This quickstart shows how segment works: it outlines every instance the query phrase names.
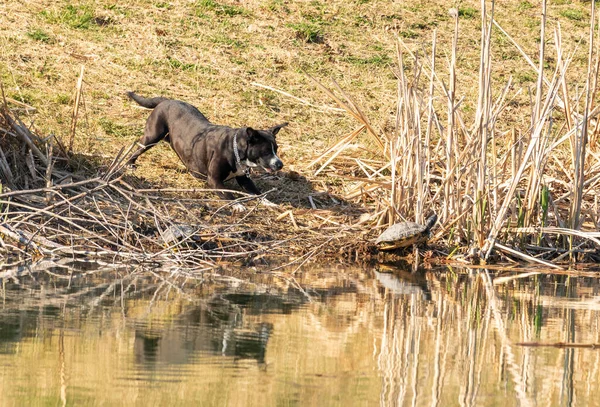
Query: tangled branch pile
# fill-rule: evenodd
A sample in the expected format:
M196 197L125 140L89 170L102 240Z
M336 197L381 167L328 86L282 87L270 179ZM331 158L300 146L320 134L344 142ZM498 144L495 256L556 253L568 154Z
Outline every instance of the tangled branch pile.
M80 176L69 169L70 156L57 138L42 139L29 129L5 104L0 111L0 176L3 188L0 198L2 217L0 224L2 254L6 257L17 255L23 259L38 256L77 256L109 258L116 262L156 263L164 267L184 267L199 271L211 269L224 262L237 260L249 265L264 257L279 257L294 263L335 255L345 251L356 252L356 227L342 225L349 218L348 214L305 210L267 212L256 197L240 194L249 211L237 217L231 215L230 204L214 198L208 189L143 189L138 187L139 180L126 174L124 167L129 151L122 151L100 175L90 177Z

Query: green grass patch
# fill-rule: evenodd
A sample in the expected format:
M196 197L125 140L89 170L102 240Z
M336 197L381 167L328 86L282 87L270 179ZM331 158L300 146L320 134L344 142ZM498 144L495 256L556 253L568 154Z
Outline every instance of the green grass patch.
M354 16L354 25L359 27L364 26L368 26L366 27L372 28L374 25L373 21L365 16L361 15L358 15Z
M528 28L532 30L538 30L541 24L538 18L528 18L524 21L523 25ZM535 41L537 42L539 40L539 36L538 38L534 38Z
M402 16L399 14L387 14L381 16L382 21L393 22L399 20L403 20Z
M520 84L527 83L533 83L537 80L537 76L534 74L530 72L518 72L515 76L515 81Z
M243 49L247 47L247 44L240 40L232 38L227 35L223 33L216 33L209 38L215 44L225 45L225 46L238 49Z
M521 1L518 6L517 9L519 11L523 11L532 9L534 7L533 4L528 1Z
M131 9L126 6L126 4L122 5L120 5L116 3L113 4L105 5L104 9L120 15L123 16L131 16Z
M500 53L500 59L503 60L518 60L521 58L521 54L518 52L514 50L510 49L506 50L502 50Z
M386 54L377 54L370 56L366 57L348 56L343 59L345 61L357 66L366 65L370 65L383 66L388 65L392 63L392 59Z
M282 12L288 14L290 11L289 7L287 6L286 1L282 0L270 0L266 5L267 9L273 12Z
M41 15L48 23L55 24L65 25L71 28L78 29L88 29L95 24L95 18L93 10L89 5L68 5L59 10L45 10L40 13Z
M472 19L478 15L478 10L472 7L459 7L458 12L459 17L463 17L468 19Z
M9 93L8 95L9 97L18 101L29 105L34 106L37 99L32 93L22 90L19 92Z
M412 29L419 30L423 30L428 29L430 25L429 23L422 22L418 22L410 25L411 30Z
M400 31L398 34L400 37L410 39L414 39L419 37L419 34L412 30L402 30L404 31Z
M183 62L175 58L168 56L167 59L169 66L174 69L185 71L195 71L198 69L197 68L196 64Z
M323 32L320 26L313 23L303 22L301 23L292 23L288 24L288 27L292 28L295 32L297 38L307 43L322 43L324 39Z
M141 127L137 126L125 126L114 122L109 119L105 118L99 118L98 123L105 133L108 135L121 138L130 138L139 137L142 135L142 131Z
M214 0L200 0L195 3L196 15L203 16L205 12L211 12L218 16L226 16L230 17L240 15L249 15L250 13L245 9L243 7L230 5L220 3Z
M576 9L565 9L567 10L563 10L559 13L561 16L574 21L580 21L584 19L584 14L582 10Z
M54 98L55 103L62 105L69 105L71 102L71 96L67 94L61 93L59 93L55 95Z
M309 23L311 23L319 27L324 25L327 23L323 20L323 16L321 12L310 10L312 11L307 11L301 12L301 15L302 19Z
M155 7L161 9L168 9L166 10L172 9L172 5L167 2L158 2L154 4Z
M47 43L51 42L51 38L47 33L40 29L35 29L35 30L27 32L27 36L33 40L42 42Z

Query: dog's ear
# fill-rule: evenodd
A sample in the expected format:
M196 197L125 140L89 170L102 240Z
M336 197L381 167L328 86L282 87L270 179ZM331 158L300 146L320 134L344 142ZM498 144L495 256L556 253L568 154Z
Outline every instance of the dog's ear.
M283 123L270 128L270 129L267 130L273 135L274 138L276 136L280 129L288 125L287 121L286 123Z
M259 136L258 132L252 128L250 127L248 127L244 130L246 130L247 142L250 144L252 144L258 140Z

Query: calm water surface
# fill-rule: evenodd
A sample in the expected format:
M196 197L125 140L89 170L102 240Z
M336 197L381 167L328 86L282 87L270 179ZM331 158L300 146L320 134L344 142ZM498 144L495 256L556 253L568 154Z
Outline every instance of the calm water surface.
M70 267L49 267L47 263L0 271L2 281L0 317L0 406L68 405L211 406L499 406L600 406L600 349L590 347L600 343L600 286L598 278L557 276L518 272L456 269L424 270L414 274L401 269L383 271L355 268L309 268L290 276L237 271L213 278L142 270L93 270L72 272ZM522 346L523 342L555 346Z

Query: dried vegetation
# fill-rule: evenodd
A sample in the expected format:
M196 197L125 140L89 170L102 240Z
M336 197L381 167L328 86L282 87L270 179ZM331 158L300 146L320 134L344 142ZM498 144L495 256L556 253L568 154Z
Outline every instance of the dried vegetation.
M341 253L364 259L370 240L386 226L401 219L422 221L431 211L439 213L441 221L433 242L439 254L469 261L513 257L553 265L568 260L598 260L598 184L600 174L597 151L596 95L599 60L595 5L473 2L453 10L451 3L418 2L413 5L394 4L387 10L382 2L247 3L200 1L193 4L164 3L147 6L66 6L59 2L42 11L35 2L22 12L43 28L20 32L15 21L7 21L15 32L3 31L3 80L10 91L3 107L1 172L4 246L9 252L88 254L210 268L223 259L257 259L267 255L284 255L296 263ZM188 188L192 181L167 147L154 149L135 174L123 170L122 163L142 127L146 112L132 113L122 94L127 88L194 101L197 97L208 101L201 108L216 123L261 125L283 119L293 123L280 140L288 171L277 179L261 177L262 190L279 189L268 197L281 205L274 213L257 205L243 217L232 217L226 206L202 190ZM22 46L32 41L40 52L71 46L71 51L46 58L22 54ZM30 110L42 104L34 85L56 86L45 99L52 105L35 114ZM57 72L63 58L78 59L87 69L69 67L71 80ZM518 8L522 22L510 21ZM165 239L165 234L178 234L182 240ZM563 39L562 23L568 27L568 38ZM66 97L69 87L75 87L74 97ZM326 105L325 94L337 107ZM30 72L37 65L39 75Z
M331 214L316 210L299 210L265 214L256 197L244 194L235 202L243 202L251 209L240 217L231 216L231 203L218 200L207 189L144 188L139 179L127 175L124 162L132 148L121 151L110 165L94 177L81 177L74 173L69 164L71 155L58 140L43 140L31 132L5 106L0 126L10 142L3 145L0 163L5 190L0 196L3 215L0 231L5 255L18 254L22 260L37 256L82 256L155 265L175 269L184 266L187 270L204 271L229 261L241 260L246 264L254 264L267 255L302 264L310 258L355 253L359 246L350 241L350 228L331 219ZM350 216L350 212L339 216Z

